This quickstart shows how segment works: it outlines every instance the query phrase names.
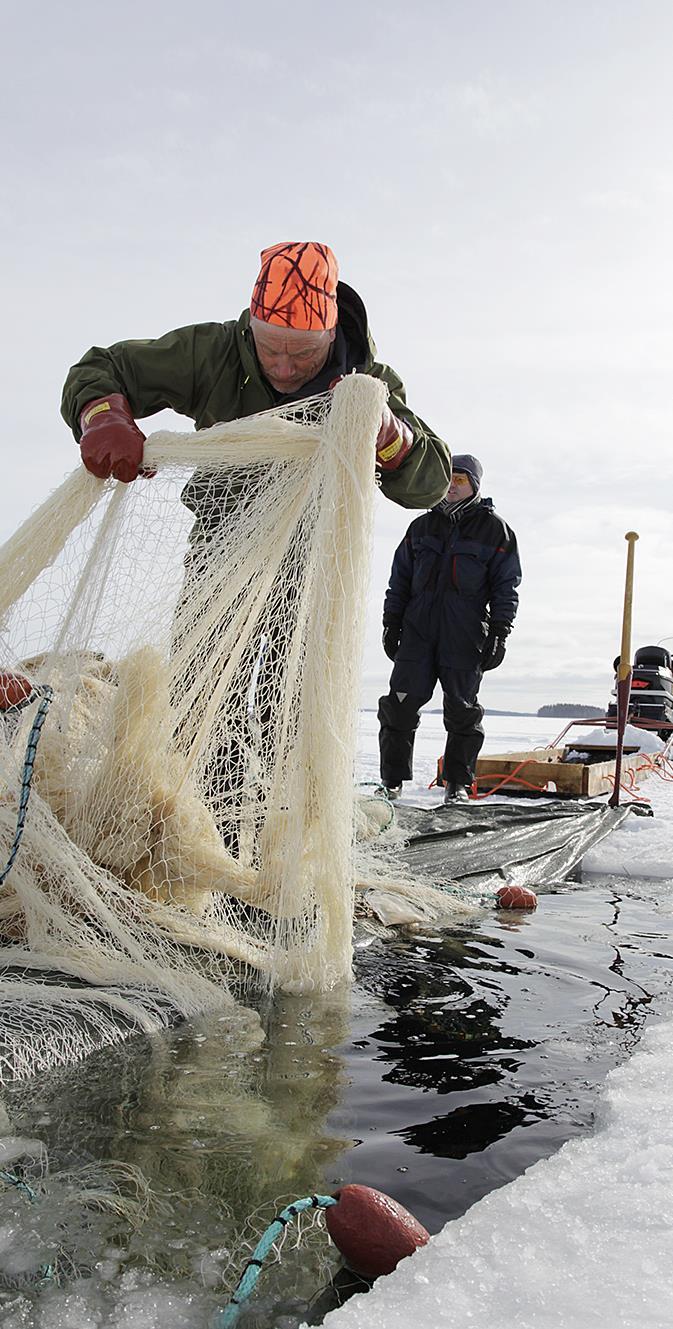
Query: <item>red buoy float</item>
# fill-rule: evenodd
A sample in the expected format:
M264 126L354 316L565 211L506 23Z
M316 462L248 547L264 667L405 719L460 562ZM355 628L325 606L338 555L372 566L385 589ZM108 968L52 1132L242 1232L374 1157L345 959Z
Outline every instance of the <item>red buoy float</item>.
M28 679L20 675L2 671L0 675L0 713L22 706L30 699L33 693L33 686Z
M401 1260L428 1242L430 1234L412 1214L388 1195L365 1185L349 1184L334 1193L337 1204L326 1209L325 1220L329 1234L342 1255L349 1269L365 1278L373 1279L393 1271Z
M526 887L514 885L507 885L499 888L496 893L496 901L497 907L512 910L534 910L537 906L537 897L534 891Z

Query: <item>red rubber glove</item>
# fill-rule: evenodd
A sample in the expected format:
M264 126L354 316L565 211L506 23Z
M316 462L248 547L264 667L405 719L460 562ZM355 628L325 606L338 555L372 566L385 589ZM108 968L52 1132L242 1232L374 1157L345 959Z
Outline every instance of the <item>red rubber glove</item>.
M83 465L94 475L101 479L112 477L125 483L136 480L141 468L145 437L134 421L128 401L121 393L113 393L106 397L94 400L87 404L80 416L82 435L80 442Z
M379 470L390 471L396 470L410 452L414 442L413 432L407 423L395 416L386 404L383 409L382 421L376 443L376 463Z

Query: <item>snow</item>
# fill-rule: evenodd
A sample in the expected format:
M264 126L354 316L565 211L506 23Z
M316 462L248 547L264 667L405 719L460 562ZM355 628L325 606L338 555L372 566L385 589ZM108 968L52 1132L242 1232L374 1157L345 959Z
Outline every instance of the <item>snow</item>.
M544 718L533 715L494 716L486 715L484 719L485 739L483 753L525 751L547 746L558 734L560 725L564 723L557 718ZM436 777L438 758L443 754L445 742L441 713L425 710L416 736L414 754L414 781L403 786L405 798L417 804L424 801L439 801L438 791L427 788ZM358 766L362 781L379 784L378 723L375 711L363 711L360 716Z
M652 753L661 752L665 745L663 741L656 732L642 729L632 725L625 725L624 740L625 746L636 746L638 751L646 753ZM614 749L616 744L616 734L614 729L597 728L586 733L581 729L581 739L591 746L603 746Z
M621 827L588 852L582 863L583 875L598 874L638 880L670 880L673 887L673 785L670 780L651 772L640 783L637 790L640 797L645 797L653 809L654 817L629 816Z

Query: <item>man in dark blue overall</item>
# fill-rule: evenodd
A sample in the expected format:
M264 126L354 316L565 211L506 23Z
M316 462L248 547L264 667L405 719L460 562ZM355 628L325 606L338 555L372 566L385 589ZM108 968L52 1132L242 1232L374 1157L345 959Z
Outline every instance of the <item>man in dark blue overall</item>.
M477 458L466 454L453 457L453 480L445 497L433 508L413 521L395 554L384 605L383 644L387 655L394 661L389 694L379 700L381 780L392 798L399 796L403 781L413 779L413 746L422 706L431 698L438 679L443 691L443 717L447 735L444 759L445 802L466 801L484 736L478 692L483 672L499 667L504 657L507 638L516 615L521 571L515 534L495 512L491 500L479 496L483 467Z

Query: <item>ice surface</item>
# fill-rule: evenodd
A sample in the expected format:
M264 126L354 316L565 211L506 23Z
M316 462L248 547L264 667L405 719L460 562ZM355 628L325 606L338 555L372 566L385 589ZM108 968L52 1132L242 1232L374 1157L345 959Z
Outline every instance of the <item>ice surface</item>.
M650 772L638 785L638 794L649 801L654 812L653 819L630 815L620 828L613 832L585 855L582 865L583 874L615 875L629 879L649 880L656 879L673 880L673 781ZM623 795L627 802L629 796Z
M484 1198L463 1217L449 1224L423 1248L365 1296L357 1296L324 1322L331 1329L475 1329L550 1329L670 1326L673 1322L673 1119L671 1112L673 1021L648 1030L631 1060L609 1074L601 1102L600 1123L592 1136L566 1144L554 1157L539 1162L515 1181Z
M114 1289L108 1288L102 1270L92 1277L83 1279L68 1288L53 1288L44 1293L38 1306L31 1306L22 1295L0 1309L2 1329L207 1329L212 1317L212 1311L203 1298L192 1296L154 1276L133 1271L126 1272Z
M558 734L560 720L531 715L497 716L486 715L484 719L485 739L483 753L533 750L548 745ZM404 798L417 803L441 801L441 790L427 788L436 779L438 758L443 754L446 737L440 713L424 711L414 747L414 780L403 786ZM367 711L360 714L358 763L360 779L372 783L379 783L378 724L375 712Z

